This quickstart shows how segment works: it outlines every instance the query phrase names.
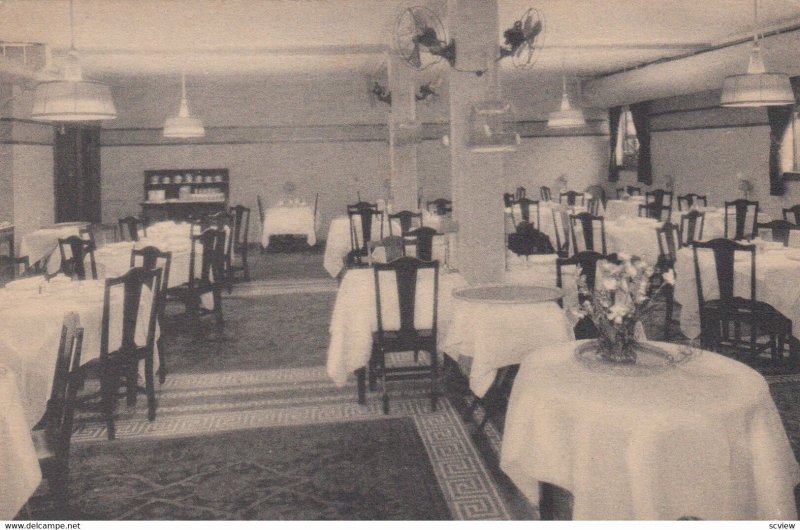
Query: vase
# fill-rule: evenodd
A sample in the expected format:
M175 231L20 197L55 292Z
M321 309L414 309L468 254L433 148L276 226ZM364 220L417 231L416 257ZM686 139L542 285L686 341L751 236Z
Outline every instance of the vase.
M598 357L603 361L611 363L628 364L636 364L637 356L636 348L637 344L636 340L605 340L601 337L597 342Z

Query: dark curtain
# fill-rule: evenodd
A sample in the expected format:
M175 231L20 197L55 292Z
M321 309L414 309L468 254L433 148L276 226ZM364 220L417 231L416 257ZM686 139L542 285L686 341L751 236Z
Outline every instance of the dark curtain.
M650 121L649 116L650 106L649 102L641 102L629 106L631 113L633 122L636 129L636 133L639 144L638 161L638 172L637 181L648 185L652 184L651 142L650 131Z
M618 135L619 124L622 108L620 107L609 108L609 143L610 147L609 170L608 180L611 182L616 182L619 178L619 168L618 166L620 161L616 160L616 147Z
M785 192L785 188L781 163L780 149L783 137L791 123L794 108L794 104L785 106L773 106L767 107L767 113L770 129L769 168L770 190L770 195L775 196L782 196ZM800 100L800 77L793 77L791 81L796 101Z

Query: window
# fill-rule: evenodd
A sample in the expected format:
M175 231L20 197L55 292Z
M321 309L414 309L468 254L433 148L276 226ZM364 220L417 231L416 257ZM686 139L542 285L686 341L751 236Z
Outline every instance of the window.
M616 158L618 166L622 168L636 170L638 166L638 162L639 144L635 127L629 107L624 107L621 113L617 138L616 153Z
M800 110L796 107L793 113L792 120L783 137L780 150L781 172L796 172L800 171Z

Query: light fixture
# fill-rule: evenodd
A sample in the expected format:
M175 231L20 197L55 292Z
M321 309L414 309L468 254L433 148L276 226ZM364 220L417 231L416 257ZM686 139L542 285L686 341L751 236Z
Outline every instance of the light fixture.
M102 83L83 80L80 63L74 44L74 5L70 0L70 31L71 45L67 56L62 80L47 81L37 84L35 92L31 119L40 121L61 122L93 121L115 119L117 115L113 100L108 86Z
M189 113L188 105L186 96L185 77L185 72L182 72L182 93L178 115L166 119L163 129L163 137L168 138L196 138L205 136L205 129L200 119L191 117Z
M795 98L788 75L784 73L767 72L763 60L758 34L758 1L754 0L754 24L753 45L746 74L734 75L726 77L723 83L720 106L733 107L756 107L789 105L795 103Z
M548 128L573 128L585 126L586 122L583 112L580 108L572 108L568 97L566 81L566 76L562 73L562 98L559 110L553 111L549 115L547 124Z

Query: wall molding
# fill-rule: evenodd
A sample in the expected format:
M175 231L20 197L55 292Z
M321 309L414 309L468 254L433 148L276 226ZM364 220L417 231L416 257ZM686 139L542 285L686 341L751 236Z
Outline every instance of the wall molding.
M769 127L769 122L753 122L755 123L733 124L709 125L703 125L683 127L673 127L658 129L651 129L651 133L682 131L707 130L718 129L733 129L742 128L765 127Z

